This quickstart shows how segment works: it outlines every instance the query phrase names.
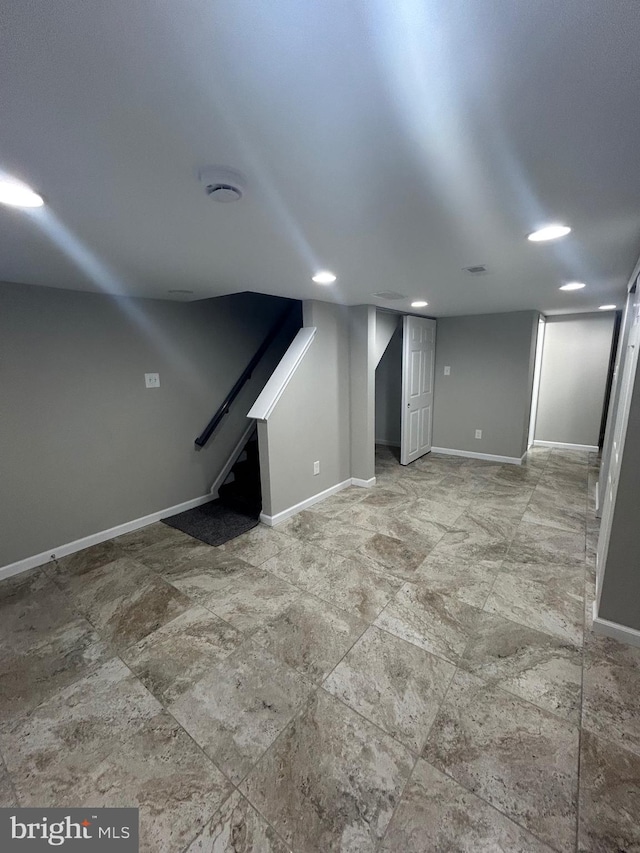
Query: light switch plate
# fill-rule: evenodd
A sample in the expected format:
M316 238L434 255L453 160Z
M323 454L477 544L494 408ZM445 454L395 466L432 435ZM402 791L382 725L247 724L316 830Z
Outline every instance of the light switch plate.
M444 375L446 376L450 375L451 371L451 367L449 366L444 366Z
M478 439L482 439L482 430L480 429L476 429L475 432L475 438Z
M145 373L145 388L156 388L160 387L160 381L158 373Z
M320 463L319 461L315 461L314 464L314 475L318 475L320 472Z

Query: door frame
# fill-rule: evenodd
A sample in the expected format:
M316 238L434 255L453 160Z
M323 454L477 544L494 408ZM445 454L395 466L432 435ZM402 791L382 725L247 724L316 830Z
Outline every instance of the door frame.
M401 424L400 464L407 465L431 451L432 446L433 404L435 369L435 353L437 324L435 319L406 314L403 318L402 332L403 334L402 365ZM411 407L410 397L411 385L411 343L410 326L412 322L424 323L426 328L432 330L432 339L430 365L428 366L420 362L419 371L428 370L428 385L432 400L429 412L428 444L418 448L418 452L410 453L408 445L408 434L409 430L408 417ZM418 380L419 382L424 378L419 374Z
M602 502L602 517L597 548L596 571L596 606L599 611L600 600L607 557L621 465L625 445L630 408L635 384L640 345L640 305L635 286L629 293L627 306L629 326L628 335L624 345L618 378L619 385L618 400L614 417L610 422L611 430L611 439L606 469L601 472L598 488Z

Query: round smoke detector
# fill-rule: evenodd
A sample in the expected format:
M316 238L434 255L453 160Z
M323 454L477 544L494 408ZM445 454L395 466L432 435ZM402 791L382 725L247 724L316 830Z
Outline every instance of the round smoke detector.
M223 167L219 167L213 166L202 169L199 174L200 182L204 185L206 194L215 201L223 203L227 203L237 201L244 195L245 189L243 176L237 171Z

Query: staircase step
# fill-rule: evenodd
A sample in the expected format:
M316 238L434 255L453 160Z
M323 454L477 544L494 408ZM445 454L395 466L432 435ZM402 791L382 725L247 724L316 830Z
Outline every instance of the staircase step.
M233 477L233 481L223 484L219 489L219 499L222 504L241 513L257 518L261 512L262 504L258 444L257 437L255 434L246 444L238 460L234 465L230 473Z
M224 501L228 499L234 499L254 501L261 501L261 491L259 483L255 483L250 486L246 484L235 482L231 482L220 487L219 492L219 498Z
M236 482L260 482L260 473L258 465L247 460L236 464L233 466L232 471Z
M261 503L242 501L235 501L224 502L224 506L234 511L252 518L258 518L262 510L262 506Z
M257 441L253 444L247 444L245 448L246 456L247 460L259 464L259 453Z
M262 509L262 503L261 494L258 490L249 493L240 489L233 489L234 483L221 487L219 494L219 499L222 504L237 511L257 517Z

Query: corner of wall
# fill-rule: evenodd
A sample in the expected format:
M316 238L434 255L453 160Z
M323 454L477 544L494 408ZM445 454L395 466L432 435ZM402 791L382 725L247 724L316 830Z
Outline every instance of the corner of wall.
M320 494L350 480L350 380L349 311L343 306L310 299L303 304L304 326L313 325L316 329L316 335L279 399L267 422L259 431L260 441L261 473L264 478L264 516L272 519L281 518L293 507L302 507ZM317 462L320 471L313 473Z
M374 306L362 305L350 307L349 342L350 412L350 476L361 481L370 481L375 475L375 358L376 336L376 310Z
M438 320L434 393L434 445L471 454L519 459L526 450L533 374L532 363L533 336L538 313L531 311L446 317ZM475 429L482 429L482 439L475 439ZM444 377L443 366L450 366L452 372Z

